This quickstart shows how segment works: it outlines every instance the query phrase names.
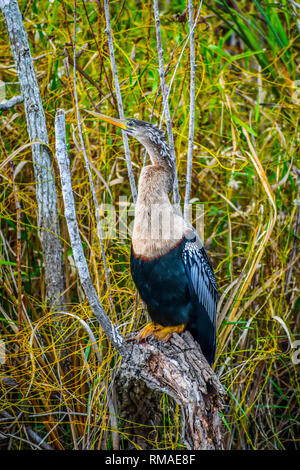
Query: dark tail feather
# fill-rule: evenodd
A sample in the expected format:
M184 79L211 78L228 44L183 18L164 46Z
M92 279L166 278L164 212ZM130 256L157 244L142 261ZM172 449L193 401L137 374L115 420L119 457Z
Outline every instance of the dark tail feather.
M215 334L215 329L213 325L208 318L207 321L201 321L201 318L198 317L196 321L191 324L188 324L186 329L191 333L193 337L200 345L203 354L210 365L214 363L215 359L216 345Z

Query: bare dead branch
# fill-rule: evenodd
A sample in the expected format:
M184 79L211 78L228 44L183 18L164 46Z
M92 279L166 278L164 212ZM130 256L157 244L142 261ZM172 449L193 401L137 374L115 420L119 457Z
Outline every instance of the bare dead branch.
M22 95L17 95L8 100L4 100L0 102L0 110L7 110L18 104L23 102L23 98Z
M41 240L44 261L46 293L49 304L54 308L58 308L65 303L65 297L63 293L65 289L65 281L59 223L54 171L48 147L49 143L44 112L27 36L18 4L16 0L0 0L0 5L5 21L23 98L28 132L30 141L37 141L42 143L31 146L36 184L36 196L38 207L38 225L40 229L39 235Z
M160 78L162 76L161 85L164 105L160 123L160 127L165 113L168 127L169 140L170 138L169 130L171 127L171 120L168 103L169 97L176 73L188 41L190 40L191 45L190 54L191 71L190 94L190 114L189 135L188 156L186 193L184 207L184 215L187 220L188 214L188 206L190 197L192 166L192 155L194 131L194 120L195 98L195 71L196 67L195 63L194 40L194 32L200 13L202 6L202 0L197 12L195 22L193 22L193 6L191 1L189 1L189 20L190 32L183 46L173 74L168 88L166 87L165 80L165 75L163 61L163 51L161 39L159 15L159 10L157 0L154 0L154 11L156 22L157 45L159 61ZM175 205L177 200L179 206L180 199L178 191L178 183L175 178L174 185L174 199ZM173 133L171 139L173 139L173 147L174 157L176 160L174 145ZM170 139L169 142L171 147Z
M113 311L113 302L110 291L109 271L106 259L105 251L103 242L99 208L95 189L91 172L89 160L87 155L82 131L80 114L78 102L77 84L76 77L76 0L74 0L74 29L73 60L74 72L73 76L74 84L74 95L78 129L82 151L84 156L85 166L88 174L90 186L92 191L93 200L95 209L95 214L97 226L97 233L99 241L102 259L103 260L105 276L107 287L109 294L110 307Z
M173 196L173 201L178 210L180 209L180 199L178 181L177 171L176 164L176 158L174 142L174 138L170 113L168 102L168 93L165 79L165 75L163 55L163 49L162 45L160 24L158 0L153 0L153 5L155 21L158 58L160 82L161 89L162 91L163 105L166 118L167 129L169 142L170 151L174 162L174 173ZM161 128L161 122L160 125Z
M186 187L184 205L184 215L185 219L188 219L189 213L189 205L191 189L192 169L193 155L195 114L195 73L196 69L195 62L195 49L194 34L193 11L193 0L188 0L189 23L190 33L190 98L189 121L189 132L188 143L187 164L186 183Z
M177 71L183 55L185 49L189 41L191 33L193 32L195 28L198 21L199 16L201 11L203 0L201 0L200 6L199 6L193 27L194 28L190 29L189 35L187 37L183 46L177 62L169 85L168 90L167 98L169 98L169 97L172 87ZM161 120L164 114L164 109L162 115Z
M50 445L45 442L44 441L36 432L29 427L27 427L25 428L28 435L32 440L36 444L40 447L45 450L55 450Z
M108 0L104 0L104 7L106 22L106 30L108 41L110 57L111 66L114 79L114 82L117 100L120 119L124 119L124 114L123 105L119 82L114 52L113 38L112 38L110 17ZM128 140L126 132L122 131L123 140L128 173L129 180L134 204L137 199L137 193L130 154Z

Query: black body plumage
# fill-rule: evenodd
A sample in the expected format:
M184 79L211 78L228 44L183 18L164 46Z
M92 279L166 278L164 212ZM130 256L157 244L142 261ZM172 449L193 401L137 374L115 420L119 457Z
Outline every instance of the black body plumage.
M162 256L152 259L136 256L131 249L131 270L132 276L141 297L146 304L152 321L164 326L186 325L186 329L190 331L194 338L200 345L204 355L210 364L214 363L216 344L216 328L215 324L217 297L217 286L210 262L204 247L200 247L196 239L190 240L184 237L181 242L167 253Z

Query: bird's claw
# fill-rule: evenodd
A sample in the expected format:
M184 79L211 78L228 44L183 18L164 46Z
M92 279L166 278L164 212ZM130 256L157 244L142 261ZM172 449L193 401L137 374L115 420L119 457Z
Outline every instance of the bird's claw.
M159 341L160 340L168 341L174 332L180 333L184 330L185 326L183 323L182 325L168 326L166 327L153 322L149 322L135 337L136 341L140 343L146 340L146 338L152 335L156 337Z

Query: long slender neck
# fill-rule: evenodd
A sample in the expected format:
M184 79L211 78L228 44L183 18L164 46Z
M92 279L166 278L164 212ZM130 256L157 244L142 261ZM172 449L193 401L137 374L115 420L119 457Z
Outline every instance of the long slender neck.
M139 180L138 197L135 210L135 217L132 238L132 244L134 253L138 256L142 256L151 259L165 254L171 249L179 243L182 238L185 229L184 220L176 212L169 199L169 194L172 188L173 180L173 169L165 165L154 164L143 168Z
M157 131L149 130L144 134L136 137L139 142L144 146L149 154L152 164L165 168L165 170L170 172L169 178L174 178L174 163L171 156L170 150L164 138L159 134L158 135Z
M168 195L172 188L173 177L171 169L166 166L164 167L158 164L154 164L145 167L142 169L139 180L137 206L144 204L148 205L156 203L161 203L169 201Z

